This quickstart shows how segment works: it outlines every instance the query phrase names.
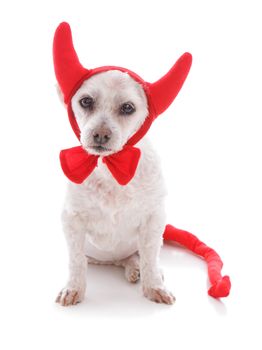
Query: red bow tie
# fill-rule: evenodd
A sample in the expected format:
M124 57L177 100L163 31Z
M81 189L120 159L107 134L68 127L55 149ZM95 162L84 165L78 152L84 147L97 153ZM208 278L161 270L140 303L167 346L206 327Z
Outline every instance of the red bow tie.
M72 181L79 184L83 182L93 171L97 165L99 156L97 155L88 154L81 146L77 146L69 149L63 150L60 153L60 160L62 168L66 176ZM126 185L133 177L135 173L141 153L139 149L132 146L126 145L122 150L116 153L102 158L103 161L106 165L113 176L117 181L121 185Z

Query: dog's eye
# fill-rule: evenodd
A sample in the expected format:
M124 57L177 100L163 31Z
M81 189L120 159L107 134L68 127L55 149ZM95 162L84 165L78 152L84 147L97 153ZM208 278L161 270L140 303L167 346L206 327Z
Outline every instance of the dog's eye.
M130 102L126 102L128 103L125 103L121 106L120 111L121 114L125 115L129 115L133 113L134 111L135 113L135 106Z
M93 108L94 100L90 97L85 97L83 98L79 101L79 102L82 107L86 109L91 109Z

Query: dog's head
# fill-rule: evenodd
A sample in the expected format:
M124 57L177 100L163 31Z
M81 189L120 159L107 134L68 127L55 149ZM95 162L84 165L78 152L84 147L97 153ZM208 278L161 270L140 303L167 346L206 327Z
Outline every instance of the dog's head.
M53 45L54 66L57 79L65 103L67 107L70 123L76 135L80 140L84 148L90 153L107 155L121 150L125 144L133 146L144 136L157 116L164 112L173 101L181 88L191 67L192 57L189 53L183 54L166 74L154 83L149 83L130 70L119 67L106 66L90 69L85 68L81 65L73 45L71 30L68 23L63 22L58 27L55 33Z
M71 103L73 112L80 130L80 140L85 150L91 154L107 155L117 152L122 149L130 137L140 128L148 114L148 108L146 95L141 85L132 78L126 73L116 70L109 70L109 71L96 74L84 82L71 99Z

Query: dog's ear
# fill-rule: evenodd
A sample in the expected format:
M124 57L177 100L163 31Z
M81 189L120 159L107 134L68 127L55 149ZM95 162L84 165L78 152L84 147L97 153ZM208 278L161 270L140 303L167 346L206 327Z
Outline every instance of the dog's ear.
M148 84L149 86L150 96L157 116L165 111L173 101L179 92L182 87L185 80L189 72L192 62L192 55L189 53L184 53L177 61L167 74L153 84Z
M69 24L63 21L57 28L54 36L53 47L53 55L55 72L58 83L63 93L65 104L69 101L71 92L83 76L88 74L89 70L85 69L81 64L79 60L73 45L71 30Z
M56 89L58 97L59 97L59 99L64 106L66 107L64 100L64 96L62 91L58 84L55 84Z

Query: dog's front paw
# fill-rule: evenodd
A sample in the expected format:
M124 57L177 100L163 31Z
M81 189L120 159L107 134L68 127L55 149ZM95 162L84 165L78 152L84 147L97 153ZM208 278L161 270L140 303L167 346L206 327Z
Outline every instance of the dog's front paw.
M159 303L169 304L170 305L174 303L176 299L175 298L172 294L172 293L168 291L164 288L159 288L143 287L144 296L151 300L152 301Z
M66 306L75 305L83 300L84 296L84 293L79 290L75 289L64 288L58 295L56 299L56 302L63 306Z

